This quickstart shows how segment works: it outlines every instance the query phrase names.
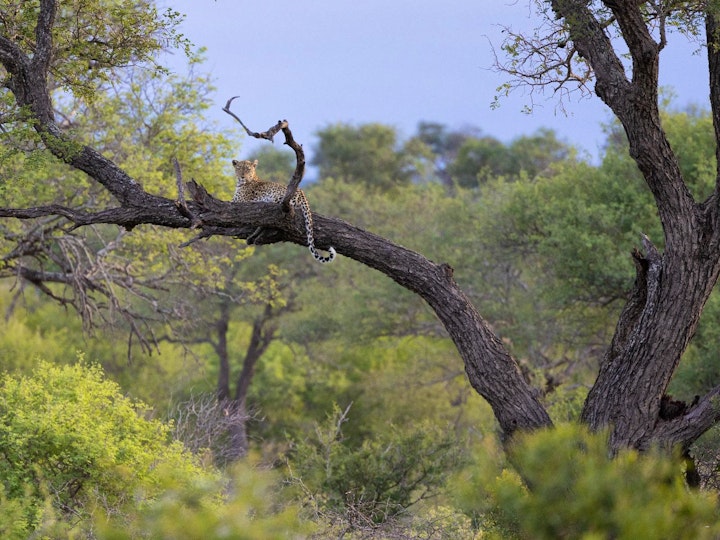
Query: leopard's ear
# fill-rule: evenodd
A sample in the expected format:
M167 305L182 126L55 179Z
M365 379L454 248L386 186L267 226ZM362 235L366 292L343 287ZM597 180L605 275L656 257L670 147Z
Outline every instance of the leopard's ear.
M258 167L257 166L259 162L257 159L255 161L254 159L253 165L254 167Z

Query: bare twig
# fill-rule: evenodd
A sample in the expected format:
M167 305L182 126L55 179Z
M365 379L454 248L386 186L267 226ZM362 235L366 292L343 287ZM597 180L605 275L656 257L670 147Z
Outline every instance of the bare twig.
M176 177L176 185L178 193L178 197L176 203L177 206L180 211L185 213L188 217L192 217L186 203L184 193L184 185L182 179L182 173L181 168L179 162L176 157L173 157L173 166L175 171Z
M204 229L200 234L185 242L181 243L179 247L183 248L187 247L200 240L209 238L215 234L208 229Z
M239 96L234 96L227 101L223 111L235 118L242 126L248 135L257 138L268 140L272 142L275 135L281 130L285 136L285 140L284 144L288 145L295 153L296 157L296 167L292 178L281 203L284 212L290 212L290 202L304 176L306 162L303 147L295 141L291 131L287 120L281 120L265 132L260 133L254 132L247 128L240 118L230 110L230 104Z
M284 120L280 121L274 126L265 132L260 133L251 131L242 121L241 119L230 110L230 106L233 100L240 96L234 96L228 100L222 110L237 120L241 125L249 136L255 138L268 140L272 143L274 137L281 129L287 125L287 121Z

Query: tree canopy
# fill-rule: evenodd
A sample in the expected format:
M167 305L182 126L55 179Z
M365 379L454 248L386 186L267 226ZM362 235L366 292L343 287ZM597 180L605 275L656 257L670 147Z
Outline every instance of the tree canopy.
M325 520L342 510L361 512L360 521L343 514L338 527L380 522L418 503L442 483L437 468L463 470L443 439L407 429L424 402L447 431L469 429L467 413L453 415L453 408L472 399L456 385L462 367L472 387L491 409L505 441L528 441L517 432L540 431L538 446L516 447L518 481L494 486L496 507L533 516L535 500L520 493L545 478L533 465L546 451L541 430L562 419L576 419L604 438L621 465L637 458L625 449L678 448L684 454L719 421L717 370L705 369L703 381L684 381L681 360L695 373L711 353L717 332L700 317L718 312L714 290L720 270L719 165L720 67L717 5L691 2L661 7L646 3L559 1L538 4L548 33L533 37L509 34L507 71L535 84L590 86L617 116L599 167L577 160L571 147L544 130L504 144L478 131L453 132L438 124L422 123L416 135L403 142L391 126L334 124L320 131L317 162L321 181L307 188L313 202L316 243L361 264L323 269L324 284L311 283L319 269L289 257L282 244L306 245L303 220L284 204L226 202L233 184L224 176L233 153L230 135L198 129L207 79L166 77L152 59L159 49L186 45L177 31L178 15L146 2L4 2L0 30L2 90L2 271L83 315L89 326L100 317L121 319L146 351L181 338L217 352L213 386L224 398L231 394L228 343L266 357L269 367L257 375L262 390L254 391L239 375L235 402L244 408L248 396L281 420L267 429L296 435L313 429L319 440L295 442L285 461L305 478L293 478ZM709 115L664 111L658 92L658 65L671 25L705 37L710 81ZM282 137L295 153L295 170L284 155L266 154L267 173L289 179L286 204L303 178L306 158L287 121L281 121L252 137ZM379 387L408 389L413 382L412 397L387 406L372 394ZM443 382L443 392L421 391L421 374ZM685 508L704 525L708 506L690 501ZM377 425L380 410L403 428L395 432ZM334 285L358 301L352 306L326 291ZM231 312L247 307L245 326L233 326ZM355 411L366 424L345 423L339 411ZM580 389L556 392L559 379L574 379ZM453 365L444 337L448 335L463 364ZM571 434L569 445L595 447L584 435ZM697 396L683 403L668 394L675 388ZM620 511L606 530L630 527ZM509 518L506 526L522 532L530 521ZM243 271L261 267L269 279L260 282ZM322 467L345 471L340 479L321 474ZM367 275L368 268L391 278L380 283ZM308 419L324 413L336 412L326 424ZM304 314L291 309L297 300L311 306ZM593 370L594 384L572 370ZM262 248L237 248L243 238ZM372 429L377 435L375 442L361 440ZM328 207L345 219L323 216ZM544 505L552 495L536 489ZM258 358L242 365L251 374ZM381 368L386 378L379 382L372 376ZM676 496L675 484L660 499ZM384 451L389 461L372 459Z

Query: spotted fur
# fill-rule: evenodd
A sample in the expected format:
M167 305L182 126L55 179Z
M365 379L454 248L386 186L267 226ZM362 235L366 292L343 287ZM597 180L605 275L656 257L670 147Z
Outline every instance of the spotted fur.
M237 179L236 188L232 202L265 202L280 203L285 196L286 186L279 183L263 181L258 178L256 171L257 161L241 160L232 160ZM334 260L337 251L332 247L328 248L329 256L323 256L316 249L314 243L312 214L306 197L303 191L298 189L290 201L291 206L300 209L304 219L306 231L308 247L314 258L321 263L328 263Z

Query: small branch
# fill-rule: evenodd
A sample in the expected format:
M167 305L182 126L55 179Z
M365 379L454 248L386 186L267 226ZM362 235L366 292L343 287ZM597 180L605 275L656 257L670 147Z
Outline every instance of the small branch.
M281 129L287 125L287 121L279 121L275 126L271 127L268 131L260 133L251 131L242 121L241 119L230 110L230 106L233 100L240 96L234 96L228 100L222 110L231 116L239 122L249 136L260 139L264 139L273 142L273 138Z
M191 196L194 200L197 203L201 206L213 205L214 202L217 201L202 185L198 183L192 178L191 181L186 184Z
M189 246L198 241L203 239L210 238L214 234L206 230L203 231L203 232L191 239L187 241L180 244L179 247L184 248Z
M8 217L20 219L33 219L50 216L60 216L65 218L75 224L75 228L86 225L101 223L114 223L120 225L127 221L128 214L133 212L126 208L109 208L96 213L88 213L80 211L60 205L50 205L27 208L0 208L0 217Z
M244 226L238 227L216 227L204 225L201 233L195 237L179 245L182 248L187 247L200 240L209 238L213 236L231 236L241 238L246 238L251 234L250 230L256 228ZM275 241L277 242L284 241L284 235L283 238Z
M285 125L282 129L285 139L285 144L289 146L295 153L296 157L296 168L290 183L287 188L281 204L284 211L288 212L290 208L289 204L300 184L304 176L305 168L305 158L302 146L295 141L287 121L283 121Z
M71 230L87 225L104 223L115 224L123 227L127 230L131 230L139 224L154 224L171 226L174 221L171 217L163 213L159 207L118 207L110 208L94 213L87 213L59 205L48 205L39 207L25 208L0 208L0 218L32 219L49 216L61 216L74 224ZM184 225L187 226L187 220Z
M182 179L182 173L181 168L179 162L176 157L173 157L173 166L175 171L176 177L176 184L178 195L176 205L180 211L187 213L188 217L190 213L185 200L184 191L184 185Z
M178 193L178 197L175 203L179 213L191 220L191 224L190 228L193 229L200 227L202 224L201 220L196 217L190 210L185 199L184 188L184 184L182 180L182 173L180 165L176 157L173 157L173 164L176 176L176 185Z

